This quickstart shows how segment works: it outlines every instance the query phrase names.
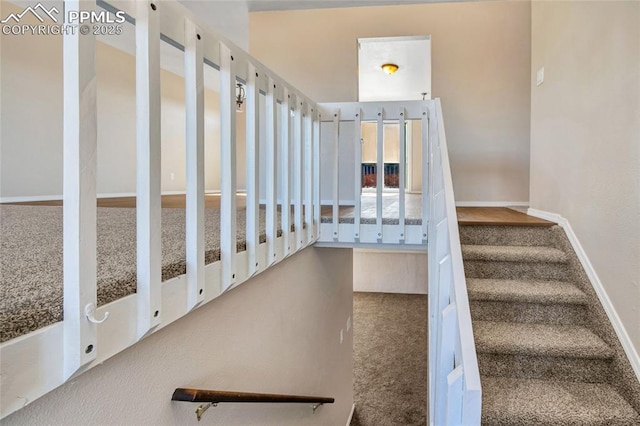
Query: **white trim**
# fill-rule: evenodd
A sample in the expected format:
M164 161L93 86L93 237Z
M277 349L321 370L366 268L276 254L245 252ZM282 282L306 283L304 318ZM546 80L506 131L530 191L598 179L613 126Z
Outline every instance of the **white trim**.
M557 214L544 211L532 208L529 208L527 212L528 215L532 216L553 222L563 226L563 223L567 222L567 220L561 216Z
M353 403L351 409L351 410L346 423L346 426L350 426L354 414L355 408L355 403Z
M508 207L512 206L523 207L529 207L530 204L529 201L456 201L455 203L456 207Z
M367 253L376 253L378 254L383 253L406 254L427 254L426 245L413 245L414 249L407 249L407 247L403 245L398 245L401 247L397 248L388 249L386 244L382 246L382 248L369 247L357 246L353 248L354 252ZM376 247L380 247L379 245Z
M362 250L363 249L369 249L372 251L380 251L379 247L384 247L383 252L408 253L427 253L427 244L396 244L383 242L382 244L378 243L367 243L343 242L317 241L314 245L315 247L324 248L349 248Z
M358 43L384 42L393 41L415 41L430 40L432 36L428 35L417 35L413 36L403 36L381 37L374 37L358 38Z
M640 380L640 356L632 343L624 325L620 318L596 272L578 238L567 219L558 214L540 210L529 208L528 213L529 215L554 222L561 226L564 230L599 299L613 327L637 378Z
M61 200L63 199L62 195L54 195L50 196L42 195L40 196L28 196L6 197L0 197L0 203L8 203L27 202L44 201Z

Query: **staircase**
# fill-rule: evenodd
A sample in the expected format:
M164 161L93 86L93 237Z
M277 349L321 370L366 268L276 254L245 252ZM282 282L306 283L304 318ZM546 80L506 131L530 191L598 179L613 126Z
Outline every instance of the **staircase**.
M483 392L482 423L489 425L640 425L638 384L630 369L618 342L611 339L614 334L610 325L601 323L603 312L592 289L584 283L585 276L575 270L578 263L562 229L550 223L545 226L460 226L460 235Z

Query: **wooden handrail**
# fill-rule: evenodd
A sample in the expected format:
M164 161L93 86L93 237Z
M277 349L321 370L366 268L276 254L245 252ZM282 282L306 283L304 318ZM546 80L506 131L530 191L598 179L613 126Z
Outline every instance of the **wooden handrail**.
M254 393L231 391L223 391L207 390L184 388L176 388L172 396L172 400L177 401L215 403L296 403L306 403L317 404L334 403L336 399L327 397L273 394Z

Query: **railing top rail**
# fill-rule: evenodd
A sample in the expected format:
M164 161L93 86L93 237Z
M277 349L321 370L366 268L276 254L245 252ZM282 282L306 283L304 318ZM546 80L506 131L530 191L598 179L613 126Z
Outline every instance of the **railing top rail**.
M387 120L399 120L402 111L404 120L417 120L422 119L425 106L434 105L434 100L410 100L406 101L365 102L320 103L318 106L322 117L322 121L332 121L334 113L340 109L340 121L355 121L357 113L362 115L358 117L362 121L377 121L379 110L383 110L384 114L383 119Z
M458 325L460 333L461 353L465 386L468 391L481 391L481 385L471 319L470 310L463 264L455 203L450 165L442 111L440 99L436 99L435 104L437 120L439 143L445 192L445 201L449 240L452 258L455 299L457 307Z

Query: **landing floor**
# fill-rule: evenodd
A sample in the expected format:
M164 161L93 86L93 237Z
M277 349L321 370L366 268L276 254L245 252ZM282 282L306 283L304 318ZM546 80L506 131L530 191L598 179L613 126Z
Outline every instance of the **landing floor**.
M399 193L383 193L382 202L382 217L385 219L398 219L399 215ZM421 218L421 194L405 194L405 218L410 219L417 220ZM361 199L361 219L376 219L376 193L363 193ZM353 219L355 208L354 206L339 206L339 219ZM333 206L324 204L321 208L321 217L327 219L332 219Z
M554 226L553 222L531 216L514 208L504 207L457 207L458 221L460 225L493 225L516 226L541 226L545 227ZM399 193L384 193L382 200L382 219L399 219ZM405 194L405 209L406 219L420 222L421 216L421 194ZM376 219L376 194L363 192L361 200L361 219L367 220ZM341 223L351 222L354 216L355 206L339 206L339 217ZM331 222L333 207L329 205L323 205L320 212L324 222Z
M518 210L506 207L457 207L458 220L461 225L497 225L520 226L554 226L551 222L528 215ZM382 217L388 219L397 219L399 215L399 193L384 193L382 205L383 209ZM405 206L406 218L412 220L419 220L421 216L421 194L405 194ZM376 219L376 193L363 193L361 204L361 218L366 219ZM97 202L98 207L121 207L134 208L136 204L136 197L118 197L114 198L100 198ZM162 208L185 208L185 195L177 195L162 195ZM205 207L220 209L220 194L205 194ZM339 215L340 219L353 219L355 207L351 206L339 206ZM51 200L20 203L6 203L13 204L55 206L62 206L62 200ZM321 216L330 221L332 214L332 205L323 205L321 209ZM246 195L238 194L236 198L237 209L246 208Z
M511 208L503 207L457 207L458 223L462 225L486 225L519 226L534 226L549 227L554 225L554 223L546 220L531 216Z

